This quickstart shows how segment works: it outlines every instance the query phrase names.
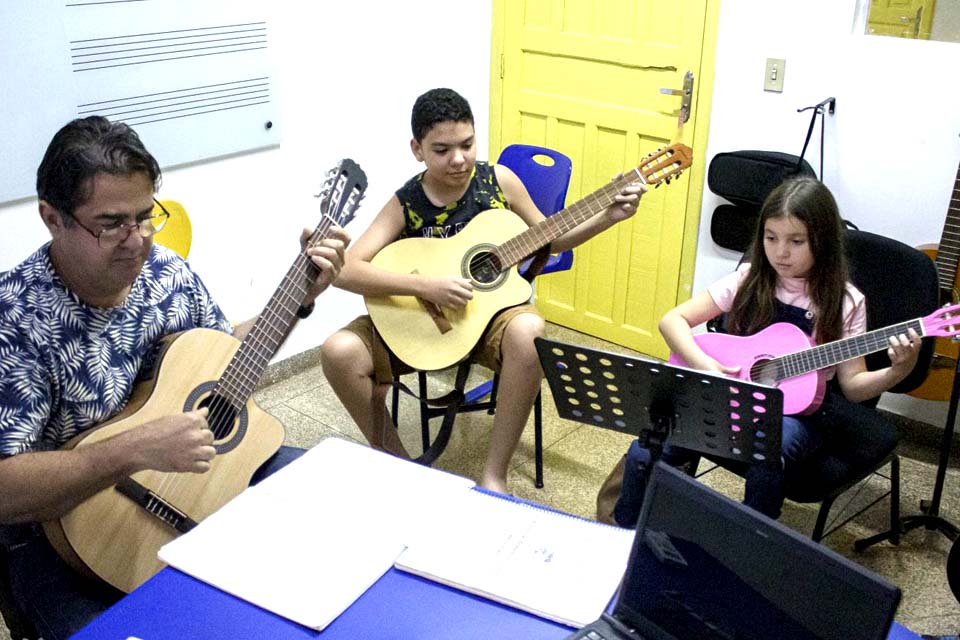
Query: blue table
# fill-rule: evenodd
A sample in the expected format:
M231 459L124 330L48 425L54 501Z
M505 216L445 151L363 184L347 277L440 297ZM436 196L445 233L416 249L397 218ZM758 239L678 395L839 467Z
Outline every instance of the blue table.
M488 640L492 637L513 637L528 640L556 640L572 632L568 627L392 569L322 632L313 631L234 597L174 569L166 568L123 599L75 636L75 640L137 637L146 640L182 640L190 638L246 640L323 638L330 639L397 640L401 638L456 638L466 640Z
M322 638L326 640L383 640L455 638L459 640L489 640L493 638L516 638L526 640L560 640L572 631L567 627L392 569L322 632L313 631L238 599L171 568L166 568L123 599L75 636L76 640L114 638L122 640L132 636L146 640L183 640L189 638L244 640ZM919 636L895 623L887 640L917 640Z

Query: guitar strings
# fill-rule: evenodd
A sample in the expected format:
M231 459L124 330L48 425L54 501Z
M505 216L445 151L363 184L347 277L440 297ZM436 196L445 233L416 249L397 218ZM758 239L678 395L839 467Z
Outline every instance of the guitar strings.
M550 237L555 238L578 226L598 210L608 207L615 201L615 196L629 178L622 176L563 210L545 218L543 222L527 229L499 246L496 250L483 254L482 259L476 263L478 267L490 267L501 271L516 264L548 243ZM552 233L554 228L559 229L559 234ZM498 268L494 258L501 263Z
M667 148L647 155L642 160L638 168L616 178L609 183L558 213L571 215L552 215L547 217L543 223L530 227L518 235L502 244L495 250L484 255L477 266L483 268L497 268L494 257L500 262L499 271L514 265L547 244L547 226L561 227L560 236L583 223L596 210L605 209L614 203L616 194L631 180L638 179L645 184L665 182L669 182L671 178L680 174L685 167L680 159L673 159L677 154L673 149ZM542 237L530 243L526 240L538 235ZM654 179L648 182L641 168L647 167L646 177ZM657 163L653 161L666 157Z
M235 423L242 418L246 403L260 379L269 361L269 357L264 356L264 344L274 353L287 334L299 307L308 289L310 279L316 268L305 251L327 238L331 227L336 222L325 213L267 305L258 317L250 331L241 343L227 367L207 397L208 425L214 436L215 443L229 435ZM179 473L170 473L161 478L157 491L161 493L174 491L182 481ZM251 366L249 361L258 357L260 361Z

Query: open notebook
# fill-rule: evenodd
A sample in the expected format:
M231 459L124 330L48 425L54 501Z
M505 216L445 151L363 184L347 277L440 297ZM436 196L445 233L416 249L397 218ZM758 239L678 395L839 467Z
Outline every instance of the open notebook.
M881 640L886 638L901 594L895 586L830 550L720 494L663 463L658 463L649 484L628 565L614 610L568 638L572 639L609 640L674 640L679 638L763 640L774 638L781 640Z
M604 525L507 497L480 491L469 491L423 535L412 540L394 564L397 568L574 627L580 627L599 616L610 602L624 572L633 536L632 530Z

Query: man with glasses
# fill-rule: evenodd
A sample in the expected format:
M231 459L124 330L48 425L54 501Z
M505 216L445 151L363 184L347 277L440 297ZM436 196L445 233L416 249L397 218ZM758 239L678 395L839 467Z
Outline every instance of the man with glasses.
M196 274L176 253L151 242L169 215L153 200L162 175L156 161L130 127L95 116L70 122L53 137L37 172L40 217L53 238L13 270L0 275L0 526L0 542L8 551L10 581L16 601L46 640L68 637L123 595L110 587L78 575L62 561L43 536L36 523L59 518L89 496L140 470L204 473L215 455L205 409L166 416L127 430L101 442L69 450L60 449L71 438L113 416L125 406L141 366L160 339L169 334L198 327L220 329L242 339L255 321L251 320L232 328ZM320 271L297 316L306 317L315 299L338 275L349 238L337 229L331 238L306 251ZM296 456L298 452L283 448L253 476L258 480Z

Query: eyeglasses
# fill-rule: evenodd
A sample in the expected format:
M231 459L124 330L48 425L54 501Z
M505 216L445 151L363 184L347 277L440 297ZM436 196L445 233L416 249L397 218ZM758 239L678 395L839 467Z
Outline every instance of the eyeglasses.
M100 231L95 231L86 226L71 214L71 218L82 228L98 240L99 246L104 249L113 248L126 241L132 231L136 229L140 236L145 239L150 238L164 227L169 218L170 214L160 202L154 198L154 202L160 209L159 213L151 211L151 216L131 223L115 222L103 227Z

